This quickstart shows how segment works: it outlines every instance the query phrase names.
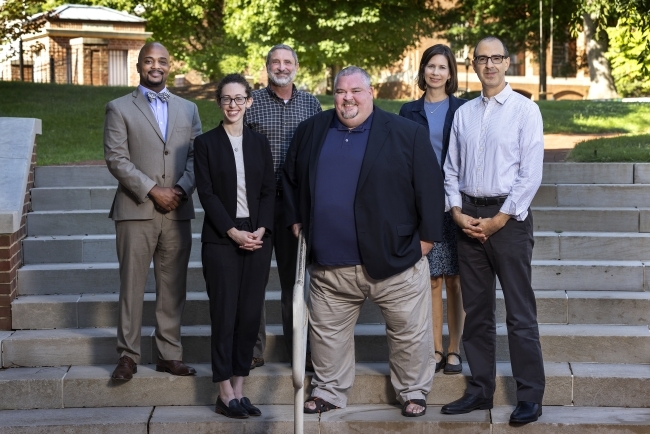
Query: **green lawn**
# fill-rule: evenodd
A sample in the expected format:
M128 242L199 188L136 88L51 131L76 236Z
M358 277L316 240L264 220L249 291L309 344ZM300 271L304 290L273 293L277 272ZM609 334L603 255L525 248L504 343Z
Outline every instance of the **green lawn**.
M9 82L0 82L0 117L33 117L43 119L43 135L37 139L38 165L62 164L103 159L102 136L105 104L111 100L131 92L132 88L61 85ZM569 101L540 101L539 105L544 119L546 133L592 133L615 132L634 134L650 133L650 104L613 102ZM196 99L205 132L214 127L221 121L221 114L213 101ZM630 148L643 149L645 145L639 146L644 139L632 139L623 145L614 147L613 152L620 154L625 148L625 154L621 158L638 158L630 155L646 155ZM376 99L375 103L385 110L396 113L405 101ZM596 155L600 158L608 153L604 150L612 143L623 143L623 139L606 139L598 144ZM332 96L317 96L325 110L333 107ZM583 156L576 151L572 156L576 161L585 161L586 154L593 153L593 148ZM610 155L608 161L628 161ZM648 161L648 156L642 157L641 161Z
M630 135L597 139L581 142L572 150L567 159L571 161L588 162L650 162L650 134L643 134L639 135Z

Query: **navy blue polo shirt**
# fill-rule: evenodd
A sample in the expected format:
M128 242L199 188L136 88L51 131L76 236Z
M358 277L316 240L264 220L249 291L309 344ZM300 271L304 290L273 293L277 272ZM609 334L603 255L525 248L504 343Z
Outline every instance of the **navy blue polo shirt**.
M357 237L354 210L354 205L357 186L369 136L373 113L363 124L353 129L347 129L335 115L323 144L317 165L315 185L312 250L315 262L323 266L349 266L362 264Z

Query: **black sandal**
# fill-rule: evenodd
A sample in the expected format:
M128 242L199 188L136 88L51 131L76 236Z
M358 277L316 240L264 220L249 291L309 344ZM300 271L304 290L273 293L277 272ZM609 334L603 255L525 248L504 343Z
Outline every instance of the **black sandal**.
M311 397L305 401L305 403L310 402L315 402L316 406L313 410L306 407L304 407L304 414L310 414L323 413L335 409L340 408L326 401L319 397Z
M405 401L402 407L402 411L401 414L406 417L417 417L425 415L426 411L426 401L423 399L411 399L413 400L409 400ZM424 408L424 410L418 413L409 412L405 411L410 403L420 406Z
M456 356L459 360L460 364L451 364L447 362L444 368L444 369L443 373L449 375L456 374L460 374L462 371L462 359L460 355L460 354L453 352L449 352L447 356L447 357L451 355Z
M440 362L436 362L435 371L435 372L439 372L441 369L445 367L446 363L446 358L445 354L439 351L435 351L435 354L437 354L441 355L441 359Z

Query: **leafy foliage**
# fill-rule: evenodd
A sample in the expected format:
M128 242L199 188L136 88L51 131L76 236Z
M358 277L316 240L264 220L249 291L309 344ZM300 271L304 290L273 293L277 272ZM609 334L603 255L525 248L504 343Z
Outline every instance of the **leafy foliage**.
M0 46L6 44L7 48L2 57L11 58L17 54L17 48L10 43L20 40L25 35L36 32L43 26L44 22L42 19L30 20L29 17L40 11L44 0L7 0L0 3ZM41 46L33 46L34 50L38 50L44 48Z
M629 97L650 96L650 82L647 77L650 70L650 59L645 53L648 49L647 43L650 39L650 28L643 31L630 24L634 19L626 18L619 20L619 26L609 28L608 32L610 39L610 49L607 55L612 66L612 73L616 82L617 89L622 96Z

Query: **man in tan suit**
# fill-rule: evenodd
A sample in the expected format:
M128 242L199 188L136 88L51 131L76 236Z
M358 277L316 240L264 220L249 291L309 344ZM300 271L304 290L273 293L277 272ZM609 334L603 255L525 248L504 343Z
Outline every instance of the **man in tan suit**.
M125 381L131 379L140 361L140 340L144 289L152 258L156 283L156 323L155 340L158 351L156 370L178 375L194 375L196 370L182 363L182 349L180 335L180 322L186 295L187 268L191 249L191 221L194 217L194 209L191 196L195 186L193 166L193 140L201 131L201 124L196 105L168 92L165 85L170 67L170 54L161 44L154 42L145 45L140 52L137 65L141 85L130 94L112 101L106 107L104 138L105 159L109 170L119 183L109 216L115 221L117 253L120 267L120 309L117 336L117 350L121 357L111 378Z

